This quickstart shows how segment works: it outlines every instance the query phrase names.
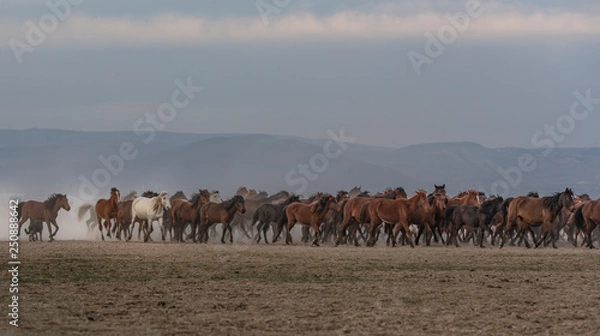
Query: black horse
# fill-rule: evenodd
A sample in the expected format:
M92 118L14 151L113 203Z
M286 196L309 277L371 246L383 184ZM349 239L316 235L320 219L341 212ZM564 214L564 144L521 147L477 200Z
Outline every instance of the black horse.
M289 197L284 203L278 204L265 204L260 206L256 211L253 216L252 225L256 225L258 221L257 230L257 234L256 239L259 244L261 240L261 229L266 243L268 244L267 236L266 235L269 228L269 223L284 223L283 217L285 217L285 209L288 205L293 203L300 202L300 197L294 195Z
M459 247L457 236L459 231L463 226L467 226L472 231L479 229L479 247L486 247L483 245L485 232L492 234L492 232L489 226L491 223L495 215L502 210L503 205L503 201L502 197L494 197L487 200L478 207L470 205L464 205L452 206L447 209L446 216L448 223L449 236L446 245L449 245L454 240L456 247Z

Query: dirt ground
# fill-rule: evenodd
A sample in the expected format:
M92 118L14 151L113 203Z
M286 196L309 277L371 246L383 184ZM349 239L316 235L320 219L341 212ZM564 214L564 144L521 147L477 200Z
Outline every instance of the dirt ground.
M20 294L20 327L16 329L2 323L0 335L26 335L30 334L61 335L79 334L108 335L333 335L435 335L439 334L498 335L597 335L600 328L600 251L570 248L529 250L517 247L499 248L383 247L372 248L288 246L193 244L121 242L57 241L52 243L21 242ZM7 311L8 290L1 296ZM5 274L3 283L11 281Z

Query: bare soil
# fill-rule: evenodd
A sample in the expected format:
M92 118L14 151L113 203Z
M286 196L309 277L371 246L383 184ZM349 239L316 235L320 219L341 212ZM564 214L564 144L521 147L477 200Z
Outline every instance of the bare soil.
M343 335L459 335L598 335L600 328L600 251L570 248L529 250L524 248L424 247L373 248L288 246L193 244L122 242L58 241L50 243L22 242L20 252L20 328L12 328L5 321L0 328L0 335L71 335L79 334L102 335ZM8 289L1 295L4 309L8 311ZM7 272L3 272L3 283L9 284Z

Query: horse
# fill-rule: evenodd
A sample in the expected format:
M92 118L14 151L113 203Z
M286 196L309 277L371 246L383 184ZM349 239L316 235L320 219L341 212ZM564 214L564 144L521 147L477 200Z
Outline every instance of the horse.
M331 238L337 236L338 233L337 230L339 226L343 219L343 215L342 211L336 211L330 210L326 216L325 221L323 227L323 232L321 240L322 243L329 242ZM337 192L335 197L338 204L342 208L344 204L349 198L349 193L343 190Z
M199 224L199 240L206 243L208 240L208 230L211 225L222 222L223 228L221 243L225 244L225 234L229 229L230 243L233 243L233 235L231 227L229 225L238 211L243 214L246 212L245 205L245 199L241 196L237 195L229 200L221 203L214 203L210 202L203 205L197 213L192 226L192 233L194 238L194 242L196 242L196 228Z
M29 226L29 228L25 228L25 233L29 235L29 240L32 241L36 241L38 240L43 241L42 237L43 227L43 222L41 221L30 221Z
M106 240L103 233L103 225L106 229L107 233L107 237L111 238L111 231L110 231L112 223L111 220L115 219L115 225L117 225L118 217L118 203L120 199L120 193L117 188L113 187L110 192L110 196L109 199L101 199L96 202L95 209L97 220L99 230L100 230L102 241ZM103 224L102 220L104 220L104 226Z
M79 207L78 212L78 221L82 221L84 217L87 212L90 212L90 216L85 222L86 225L89 233L93 231L97 225L96 218L97 217L93 205L89 203L86 203Z
M594 201L590 201L579 207L575 212L574 218L575 226L584 232L585 237L583 242L587 242L587 246L591 249L595 248L594 247L593 242L593 232L597 226L600 226L600 200L596 200Z
M469 191L464 191L460 193L456 196L448 200L448 206L459 205L471 205L476 206L480 204L480 194L478 191L474 190L467 190Z
M374 196L374 198L396 199L401 198L407 198L406 190L402 187L398 187L394 189L390 188L387 188L383 193L379 193Z
M283 223L284 213L286 207L290 204L300 202L299 196L294 195L289 197L283 203L277 204L270 204L268 203L261 206L257 209L253 216L252 223L253 226L258 223L257 228L256 243L260 243L261 239L261 231L263 232L265 243L268 244L267 236L267 232L271 223ZM274 235L276 230L273 230Z
M291 231L295 224L298 223L312 227L315 233L315 237L312 244L315 246L319 246L320 230L320 226L329 210L340 211L341 209L337 203L335 197L325 194L314 203L310 204L294 203L287 206L285 213L288 220L286 227L286 244L292 243Z
M146 221L144 227L148 229L145 230L144 242L147 242L153 230L152 225L155 220L158 221L161 232L162 240L165 241L166 231L164 223L164 215L165 211L170 209L171 205L167 193L163 191L153 198L139 197L134 200L132 204L132 218L131 227L133 228L134 223L137 219ZM129 241L131 238L132 230L131 229L128 239Z
M552 241L552 247L557 248L554 238L555 234L553 228L553 224L556 218L563 207L573 211L574 209L574 194L570 188L566 188L563 192L555 194L551 196L541 198L519 197L510 202L503 239L500 248L504 246L508 232L513 226L517 226L517 230L521 233L527 248L531 248L525 232L530 229L530 225L537 223L542 223L542 231L543 237L536 242L534 236L534 241L536 249L550 234Z
M183 234L188 224L192 224L200 207L209 202L211 195L207 189L200 189L197 193L193 194L191 201L180 199L173 200L171 204L172 206L169 212L172 214L173 226L175 238L178 242L184 242Z
M479 229L479 246L483 249L484 236L485 232L492 234L492 232L489 226L491 223L495 215L502 209L503 201L503 197L495 197L485 201L478 207L471 205L461 205L448 207L447 214L449 236L446 245L450 245L454 240L456 247L459 247L457 236L460 228L467 225L471 230L475 229Z
M430 197L428 194L427 200L429 205L429 209L419 209L422 210L413 212L409 220L411 224L415 224L419 225L419 230L414 244L418 245L419 238L424 231L426 231L426 245L430 247L432 235L437 242L437 238L435 230L439 230L439 226L438 222L441 218L441 213L445 214L447 207L446 205L448 200L445 194L445 190L443 191L436 186L436 190ZM441 238L441 231L440 236Z
M131 205L134 199L138 197L136 191L130 191L126 196L121 199L118 203L117 219L115 224L112 229L112 233L117 239L121 240L121 232L125 231L126 238L129 227L129 223L131 222Z
M367 242L367 246L374 246L376 231L381 223L395 223L395 228L392 233L392 246L396 246L396 240L398 232L402 229L407 235L410 231L409 224L409 219L413 216L416 211L429 210L429 205L427 199L427 194L424 190L419 190L409 199L402 198L393 200L387 199L376 199L371 202L367 203L366 208L370 218L369 237ZM412 248L414 248L413 238L409 235L407 238Z
M60 208L70 212L71 207L66 194L51 194L46 201L40 202L31 200L18 204L17 211L19 222L18 235L20 235L22 225L29 219L31 222L38 221L46 222L49 232L49 237L50 241L54 240L54 236L58 233L59 227L56 221ZM56 231L52 232L52 227L53 225Z
M342 208L342 222L339 229L339 233L335 245L336 247L341 243L345 236L347 228L352 224L352 236L354 240L355 247L360 245L355 235L361 223L371 222L367 217L368 215L365 210L363 215L363 209L365 209L365 205L372 201L376 200L375 198L367 197L355 197L347 200Z

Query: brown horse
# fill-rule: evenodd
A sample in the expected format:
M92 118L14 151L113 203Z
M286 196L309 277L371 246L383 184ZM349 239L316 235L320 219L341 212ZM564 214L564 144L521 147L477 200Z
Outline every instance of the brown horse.
M168 213L172 213L172 225L174 230L175 238L178 242L184 242L183 234L188 224L192 224L201 206L210 202L210 192L205 189L200 189L198 193L193 194L191 201L183 199L175 199L170 202L172 207Z
M56 219L61 208L69 212L71 208L66 195L60 194L52 194L46 201L40 202L31 200L19 204L17 209L19 221L19 235L23 224L28 220L32 222L41 221L46 222L49 232L49 237L50 241L53 241L55 236L59 229ZM52 231L52 226L56 227L53 233Z
M419 190L409 199L398 199L394 200L384 199L377 199L368 203L367 208L370 220L369 236L367 246L374 246L376 232L383 222L396 224L392 234L392 245L395 247L398 233L402 229L407 235L410 231L409 226L409 220L417 211L428 210L429 206L427 198L427 191ZM413 238L410 235L407 237L411 247L414 247Z
M510 202L505 226L505 230L500 248L504 246L508 233L513 226L517 226L517 230L521 235L528 249L530 246L527 236L530 226L541 222L543 237L536 242L534 237L535 247L538 247L541 243L545 241L549 234L552 241L552 246L556 249L554 226L553 224L561 210L566 207L569 211L574 211L574 194L570 188L566 188L562 193L557 193L551 196L541 198L521 197L517 197Z
M96 211L98 227L100 231L103 242L105 240L103 232L103 225L106 229L107 233L107 237L111 238L111 233L110 231L112 223L113 218L116 226L118 223L118 203L120 199L120 193L118 189L113 187L110 192L110 199L101 199L96 202L95 211ZM104 226L102 221L102 220L104 220Z
M246 212L245 205L245 199L241 196L237 195L229 200L221 203L214 203L210 202L203 205L197 213L192 226L192 234L194 238L194 242L196 242L196 228L199 224L199 236L200 242L208 242L208 230L213 224L222 223L223 227L221 242L225 244L225 234L229 229L230 237L230 242L233 243L233 234L230 225L229 225L238 211L242 213L242 214Z
M328 195L323 195L315 203L311 204L293 203L288 206L285 211L288 221L286 227L286 244L292 243L291 231L295 224L299 223L310 226L314 230L315 236L312 244L319 247L320 231L320 226L329 210L340 211L341 209L337 203L335 197Z
M448 200L448 206L459 205L469 205L476 206L480 204L481 202L479 195L479 192L475 190L469 190L460 193L456 196Z
M600 200L596 200L594 201L590 201L581 206L575 211L574 218L574 225L578 228L583 231L585 236L584 240L587 244L590 249L594 248L593 241L593 232L597 226L600 226ZM575 242L576 245L576 239Z

